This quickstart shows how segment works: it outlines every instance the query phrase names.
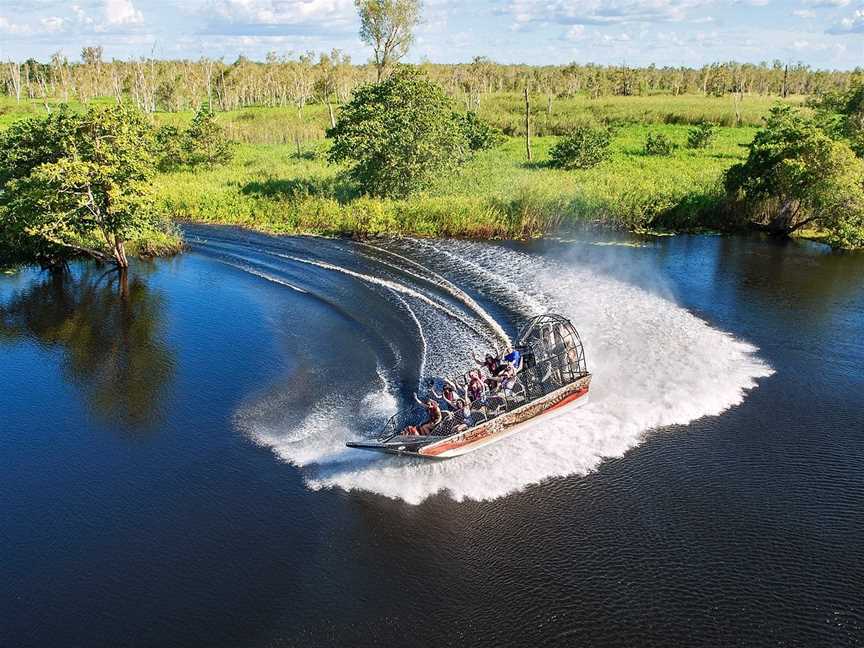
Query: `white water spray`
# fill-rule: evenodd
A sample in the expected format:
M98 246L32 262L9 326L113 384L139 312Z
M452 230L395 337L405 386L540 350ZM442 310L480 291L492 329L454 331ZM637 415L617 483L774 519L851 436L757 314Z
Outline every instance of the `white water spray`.
M415 504L443 490L458 500L467 498L479 500L496 498L554 477L591 472L607 457L620 456L639 442L647 431L720 413L742 401L747 390L756 387L756 379L773 373L757 356L755 348L717 330L668 299L598 273L587 267L550 261L523 253L470 243L452 243L447 252L462 269L471 257L473 279L480 291L493 295L504 287L513 300L525 304L525 318L543 310L559 312L570 318L582 334L593 377L591 402L583 408L471 454L445 462L430 462L344 451L343 443L360 435L325 407L317 407L305 420L299 433L246 429L257 441L273 448L279 457L300 468L309 487L369 491ZM433 353L425 370L431 374L447 373L447 359ZM417 292L397 283L397 291L419 299ZM377 278L332 267L366 281ZM422 332L422 318L432 313L413 313Z

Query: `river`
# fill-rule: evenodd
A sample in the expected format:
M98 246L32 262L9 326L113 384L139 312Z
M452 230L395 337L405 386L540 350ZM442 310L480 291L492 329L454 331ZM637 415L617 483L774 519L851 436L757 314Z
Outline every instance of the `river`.
M420 240L357 242L300 237L274 237L228 228L188 226L189 252L170 260L134 263L126 280L91 263L74 263L62 277L27 269L0 280L0 646L317 646L321 645L864 646L864 255L832 253L820 245L742 237L686 236L652 239L606 235L510 244ZM432 463L347 450L344 441L371 436L430 379L471 365L470 354L506 344L530 316L548 311L569 316L582 335L593 380L590 404L544 426L451 461Z

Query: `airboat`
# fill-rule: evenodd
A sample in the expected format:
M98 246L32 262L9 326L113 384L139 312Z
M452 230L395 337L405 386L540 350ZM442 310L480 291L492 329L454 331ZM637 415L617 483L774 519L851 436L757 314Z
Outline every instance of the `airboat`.
M373 441L353 441L346 444L349 448L422 458L445 459L465 454L550 420L587 402L591 376L587 369L584 349L580 336L569 320L559 315L545 314L534 318L523 328L514 346L521 356L515 375L508 389L494 390L483 398L470 403L470 417L443 407L441 421L425 435L410 434L405 432L416 430L427 418L426 409L418 406L401 411L388 420L381 434ZM474 369L449 380L465 393ZM485 368L480 370L483 381L491 377Z

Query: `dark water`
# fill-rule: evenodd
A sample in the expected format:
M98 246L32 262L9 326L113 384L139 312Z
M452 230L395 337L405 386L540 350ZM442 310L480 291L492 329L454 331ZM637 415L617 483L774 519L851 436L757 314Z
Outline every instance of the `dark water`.
M0 279L0 646L313 646L324 645L859 646L864 638L864 255L831 254L819 247L738 238L678 237L631 247L578 241L506 246L405 242L374 248L317 239L276 239L226 230L192 229L193 251L173 260L134 266L126 283L94 266L75 264L63 278L30 271ZM424 378L464 364L470 350L502 342L531 311L563 309L583 331L595 380L594 402L555 427L446 464L422 465L393 458L360 457L341 449L345 439L369 434Z

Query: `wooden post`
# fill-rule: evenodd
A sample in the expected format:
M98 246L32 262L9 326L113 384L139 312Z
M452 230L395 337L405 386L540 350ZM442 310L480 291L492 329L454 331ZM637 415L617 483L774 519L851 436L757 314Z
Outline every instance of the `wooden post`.
M530 108L528 84L526 84L524 93L525 99L525 130L526 146L527 158L529 162L532 161L532 153L530 139Z
M782 97L785 98L788 96L788 76L789 68L788 64L785 66L784 73L782 89Z

